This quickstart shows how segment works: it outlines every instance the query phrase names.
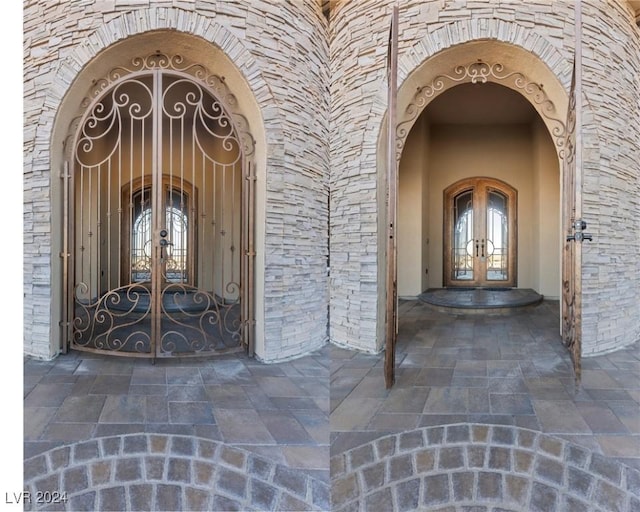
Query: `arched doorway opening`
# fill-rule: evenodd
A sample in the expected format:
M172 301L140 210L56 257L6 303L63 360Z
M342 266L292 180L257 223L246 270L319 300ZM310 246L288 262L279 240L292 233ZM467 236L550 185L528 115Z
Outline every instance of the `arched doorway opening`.
M113 69L95 84L69 145L69 171L65 176L65 293L63 298L67 339L71 348L140 357L158 357L214 354L243 349L252 352L253 322L254 237L253 142L243 117L233 112L227 103L232 97L223 78L209 73L203 66L185 61L182 56L154 53Z
M548 298L560 299L560 171L556 148L542 120L530 103L519 93L496 83L468 83L455 86L434 98L417 119L406 139L399 167L398 234L398 296L406 298L415 298L427 289L447 287L508 287L531 288Z
M378 149L378 163L384 162L391 151L398 162L406 158L414 163L432 159L429 144L425 155L424 144L417 144L418 154L407 158L409 137L414 134L424 140L423 131L430 128L417 120L428 118L424 111L441 96L452 93L462 85L472 86L493 84L507 88L523 98L537 113L534 140L540 137L552 141L553 152L530 153L528 158L544 157L557 169L563 160L562 173L557 172L555 182L561 184L556 188L559 192L555 206L560 218L555 232L536 232L550 234L564 250L563 261L556 266L562 274L562 301L558 309L562 324L561 331L563 340L568 347L579 347L580 301L580 275L579 252L571 250L570 241L578 223L574 222L578 211L579 178L577 167L570 165L575 145L575 132L570 121L576 103L569 104L569 98L557 75L535 54L517 46L495 41L479 40L450 48L425 60L406 77L398 90L388 93L398 107L393 129L395 137L389 137L385 122L380 133ZM378 241L387 240L386 251L379 251L380 261L378 287L384 291L385 301L378 301L378 318L384 318L384 335L378 338L386 343L385 378L388 387L394 383L394 348L398 330L398 297L402 295L400 269L405 273L404 263L399 257L402 209L410 206L410 201L397 200L402 193L395 165L388 164L389 172L378 173L378 182L385 194L379 194L378 204L381 218ZM428 284L429 266L423 267L433 245L429 236L422 236L428 224L424 220L425 208L410 212L410 224L417 235L410 243L421 245L416 250L404 251L410 258L418 259L420 274L413 274L409 284L419 291ZM434 188L428 179L422 179L422 167L419 165L409 192L421 202L425 194L424 187L442 191L447 185ZM459 141L452 155L468 155L465 139ZM438 228L429 234L443 233L443 208L440 204ZM485 143L504 141L508 134L492 136ZM435 244L437 258L442 258L443 252L443 243ZM570 97L575 97L575 68ZM455 103L454 110L464 115L465 109ZM541 267L534 265L530 270L534 277ZM492 173L479 172L474 175L494 177ZM518 266L518 276L523 275L521 259ZM445 173L448 178L455 178L456 171ZM574 357L574 364L579 372L579 358ZM560 261L560 254L550 254L554 260ZM467 62L452 67L451 62ZM444 269L441 259L436 269ZM473 169L478 170L477 162L472 162ZM530 230L534 243L536 231ZM518 244L522 252L522 241L519 237ZM553 295L560 293L555 285ZM517 191L522 187L512 184ZM510 180L495 176L505 182ZM491 162L503 162L494 158ZM458 170L470 167L458 166ZM454 135L463 131L456 129Z

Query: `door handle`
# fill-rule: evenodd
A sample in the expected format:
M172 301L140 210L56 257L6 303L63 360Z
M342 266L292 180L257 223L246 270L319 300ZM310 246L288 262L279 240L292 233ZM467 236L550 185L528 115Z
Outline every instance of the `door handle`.
M480 256L479 255L479 242L480 241L476 240L476 257Z
M481 250L482 256L484 259L485 255L485 241L483 238L481 244Z
M164 248L170 245L174 244L165 239L166 238L162 238L159 240L160 250L160 256L161 260L164 260Z

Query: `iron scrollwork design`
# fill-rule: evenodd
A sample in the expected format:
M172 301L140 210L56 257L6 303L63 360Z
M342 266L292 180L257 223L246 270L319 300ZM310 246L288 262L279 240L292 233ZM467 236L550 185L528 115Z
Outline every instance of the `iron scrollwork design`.
M396 129L396 157L400 159L405 141L414 122L429 102L437 95L453 85L463 83L470 83L474 84L492 82L507 84L520 91L536 106L538 110L552 125L551 133L555 140L562 159L565 134L565 125L562 119L558 117L555 105L548 96L542 84L532 81L519 71L508 71L502 63L490 64L479 60L466 65L456 66L451 73L438 74L429 84L418 88L414 97L405 110L403 121L399 123Z
M174 55L170 56L161 52L155 52L145 57L134 57L128 66L118 66L113 68L103 77L94 82L90 95L83 100L81 107L88 108L95 99L99 97L112 85L121 81L130 74L154 70L174 71L185 76L189 76L197 82L205 86L219 100L221 108L227 113L232 121L242 146L243 156L248 157L254 154L255 146L255 141L250 131L249 124L246 118L239 110L239 104L237 98L230 90L224 77L212 73L202 64L189 62L181 55Z
M170 284L163 290L161 303L163 328L160 343L160 352L164 355L180 355L186 353L211 352L222 352L233 348L239 345L241 335L240 304L238 300L225 299L213 293L204 291L191 286L180 284ZM237 283L230 283L227 287L227 291L231 292L233 288L238 287Z
M86 348L97 350L143 353L151 353L151 342L148 325L150 321L151 303L148 289L139 283L111 290L99 298L92 300L83 299L89 289L85 283L78 283L75 289L75 315L73 321L73 345L79 348Z
M210 159L226 165L232 165L239 162L243 155L239 146L239 141L232 123L226 112L223 104L214 97L204 92L202 88L191 80L183 79L178 79L169 84L163 92L163 114L172 120L184 120L191 123L195 141L200 151ZM231 159L220 161L222 155L229 155Z

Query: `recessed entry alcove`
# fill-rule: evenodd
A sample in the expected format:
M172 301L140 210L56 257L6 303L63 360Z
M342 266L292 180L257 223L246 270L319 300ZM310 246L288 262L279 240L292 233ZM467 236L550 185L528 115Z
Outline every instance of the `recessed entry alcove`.
M427 290L448 287L491 289L496 288L530 289L547 298L558 299L560 295L560 181L559 161L555 146L544 123L529 101L521 94L500 84L488 82L458 84L434 98L416 120L405 142L399 166L398 235L398 295L402 298L416 298Z

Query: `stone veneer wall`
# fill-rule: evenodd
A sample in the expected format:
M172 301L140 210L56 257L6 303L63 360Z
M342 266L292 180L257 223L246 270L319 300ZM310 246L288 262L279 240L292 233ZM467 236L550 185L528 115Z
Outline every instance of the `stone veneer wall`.
M51 169L51 137L56 113L66 90L81 68L106 47L131 35L164 28L201 36L221 48L234 62L247 81L260 108L267 142L266 212L256 221L265 223L265 247L258 247L265 257L264 308L264 352L260 358L270 361L293 357L322 346L327 341L327 283L326 268L328 229L328 27L318 1L290 2L217 0L181 1L97 0L93 1L26 2L24 8L24 319L24 353L46 358L56 355L51 340L55 340L58 321L51 312L51 298L59 293L59 284L52 281L52 244L60 228L51 221L52 204L51 183L58 178L59 169Z
M386 108L386 56L392 0L367 0L359 2L341 2L333 12L330 26L331 94L331 137L330 252L331 256L330 301L330 338L333 343L373 352L382 349L383 310L378 301L384 301L384 294L379 292L378 283L384 281L383 250L379 244L378 194L385 191L378 189L378 140ZM585 216L597 243L584 251L584 311L583 350L586 355L624 346L638 340L638 253L639 228L630 224L638 219L638 174L637 86L638 34L626 2L593 0L585 9L584 18L594 15L598 18L584 21L586 45L596 50L586 51L585 92L595 113L586 112L585 119L594 119L599 126L585 126ZM574 43L573 2L544 0L479 2L474 0L408 0L400 4L398 87L424 60L446 49L471 40L486 39L515 44L535 55L553 71L568 92ZM623 97L630 115L620 116L619 98ZM607 222L625 230L611 237ZM602 227L597 218L604 214Z
M338 5L332 14L330 66L327 70L327 27L316 2L170 1L96 0L92 2L27 2L24 7L25 70L24 75L24 345L26 353L42 357L54 356L50 341L58 319L51 316L51 300L59 284L51 282L52 240L58 227L52 226L50 184L58 175L50 166L50 137L56 110L68 83L52 83L62 69L80 67L109 43L146 30L165 27L200 35L219 34L216 44L232 55L252 88L261 109L268 142L265 267L265 360L291 357L324 344L326 337L327 194L330 185L331 232L330 333L332 342L370 351L380 350L378 306L379 254L378 234L377 143L386 106L385 58L391 0L348 1ZM640 234L636 219L640 218L640 134L640 35L625 0L585 1L585 91L589 104L585 119L594 122L585 127L584 216L596 238L592 244L585 244L583 291L584 354L597 353L626 345L640 338L640 257ZM527 47L554 69L570 63L573 46L573 3L548 0L479 2L470 0L405 0L400 9L400 84L427 56L471 39L490 38ZM567 62L556 63L544 45L563 55ZM329 75L331 99L331 134L327 117ZM90 38L104 43L98 47L82 46ZM567 73L558 78L568 88ZM103 34L105 25L116 31ZM82 62L67 60L82 55Z
M583 21L585 47L583 51L583 75L584 89L587 96L589 119L585 120L585 161L583 191L583 217L588 223L588 232L594 233L594 241L583 245L583 355L595 354L614 350L640 339L640 58L640 32L630 7L623 1L588 0L584 2Z

